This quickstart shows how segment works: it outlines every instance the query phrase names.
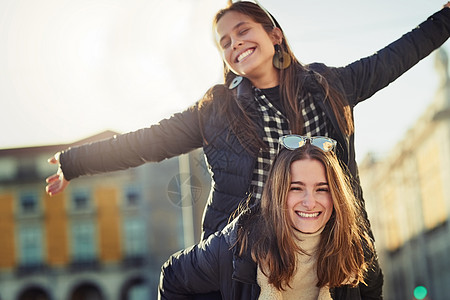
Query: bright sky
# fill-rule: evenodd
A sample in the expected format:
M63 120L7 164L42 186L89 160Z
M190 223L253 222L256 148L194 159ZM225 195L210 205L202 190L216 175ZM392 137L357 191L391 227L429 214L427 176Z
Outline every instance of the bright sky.
M199 99L210 86L221 81L222 63L212 40L211 22L215 12L226 4L227 0L179 0L167 1L145 0L79 0L75 1L47 0L0 0L0 148L8 148L73 142L108 129L124 133L146 127L187 107ZM443 6L444 0L385 0L371 1L349 0L338 1L282 0L259 0L278 19L298 59L303 63L320 62L333 66L342 66L373 53L413 28ZM359 161L369 151L382 153L388 151L402 137L433 99L438 80L433 55L425 59L395 82L356 108L356 148Z

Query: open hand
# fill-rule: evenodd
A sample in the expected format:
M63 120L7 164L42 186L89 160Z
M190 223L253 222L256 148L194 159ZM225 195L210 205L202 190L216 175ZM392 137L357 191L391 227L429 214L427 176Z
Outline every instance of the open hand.
M66 188L69 183L64 177L64 175L60 165L59 160L60 152L58 152L52 157L47 160L51 164L57 164L58 168L57 172L53 175L49 176L46 180L47 185L46 187L46 191L48 195L52 196L61 192Z

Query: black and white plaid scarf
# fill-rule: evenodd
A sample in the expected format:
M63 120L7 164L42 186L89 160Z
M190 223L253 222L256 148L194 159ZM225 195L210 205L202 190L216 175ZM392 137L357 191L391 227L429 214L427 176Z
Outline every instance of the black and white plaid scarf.
M285 135L290 134L289 124L287 119L267 98L260 89L255 88L255 100L258 104L257 107L263 117L263 122L264 132L263 141L269 147L266 149L261 149L258 155L256 164L253 173L251 187L252 197L258 202L261 198L263 186L267 178L270 167L277 153L278 149L279 137ZM300 100L302 107L302 115L304 122L303 135L310 136L328 136L328 133L325 114L323 111L317 109L312 98L309 94L308 96Z

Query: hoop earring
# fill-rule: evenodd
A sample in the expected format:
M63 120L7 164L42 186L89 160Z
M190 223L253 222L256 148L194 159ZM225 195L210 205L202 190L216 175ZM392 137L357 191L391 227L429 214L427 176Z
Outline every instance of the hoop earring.
M277 44L273 47L275 47L275 53L273 57L273 63L274 67L278 69L283 70L289 67L291 63L291 59L290 55L286 52L282 50L279 44Z

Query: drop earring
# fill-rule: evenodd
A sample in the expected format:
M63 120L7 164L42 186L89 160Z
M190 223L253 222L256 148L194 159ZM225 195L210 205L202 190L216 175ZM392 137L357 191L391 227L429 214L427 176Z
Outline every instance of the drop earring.
M285 69L290 66L291 62L291 58L288 53L282 50L280 45L278 44L277 44L273 47L275 47L275 53L273 57L273 63L274 67L281 70Z

